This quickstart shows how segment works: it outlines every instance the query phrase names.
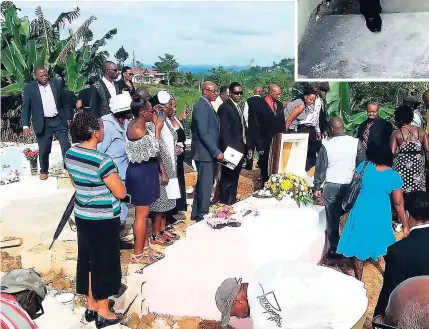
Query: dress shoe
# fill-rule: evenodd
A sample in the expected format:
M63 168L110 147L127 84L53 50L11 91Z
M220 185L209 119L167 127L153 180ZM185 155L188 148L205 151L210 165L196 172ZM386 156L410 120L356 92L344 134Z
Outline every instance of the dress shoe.
M99 315L95 321L96 327L98 329L103 328L120 323L121 322L123 317L122 314L117 314L116 312L116 318L114 319L108 319L103 317Z
M342 255L335 252L337 251L334 250L329 250L326 255L328 259L332 260L334 259L338 259L342 258Z
M132 242L124 241L120 241L120 250L133 250L134 248L134 244Z
M97 311L88 309L87 308L84 314L85 319L88 323L96 320L98 315Z
M48 174L44 173L43 174L39 174L41 175L39 176L41 180L47 180L48 178Z
M381 31L382 24L382 20L380 15L378 14L373 15L375 16L365 16L366 24L367 28L372 32L376 33Z

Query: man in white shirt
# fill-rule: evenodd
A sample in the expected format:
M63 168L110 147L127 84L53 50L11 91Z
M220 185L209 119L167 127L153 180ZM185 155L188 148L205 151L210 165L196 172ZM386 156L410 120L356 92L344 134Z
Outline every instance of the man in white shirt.
M215 101L211 102L214 110L217 112L220 106L230 97L229 87L228 85L224 85L220 87L219 91L219 95L216 99Z
M351 328L364 316L367 306L366 291L362 282L335 270L329 268L308 263L284 260L276 260L262 265L247 283L242 282L242 279L232 278L227 279L221 284L216 293L215 300L218 309L221 313L221 324L224 328L229 324L231 316L239 318L251 318L255 329L272 329L276 328L299 329L329 328L333 329Z
M103 66L103 77L91 86L91 94L90 107L92 116L100 117L110 113L110 109L109 104L110 98L115 95L122 94L118 84L115 80L119 74L116 64L112 62L108 61Z
M68 128L72 119L72 114L71 105L66 94L59 81L55 80L49 80L48 71L43 67L37 67L34 71L35 80L28 83L24 86L22 109L22 122L23 132L25 137L30 134L30 118L37 140L39 149L40 179L45 181L48 177L49 163L49 156L51 152L52 141L54 134L60 144L64 158L65 153L70 147L70 143L68 139Z
M324 185L323 190L323 198L326 211L327 223L327 230L329 245L328 258L335 258L339 257L336 251L339 241L339 225L342 212L342 202L345 195L352 180L355 168L365 159L365 151L360 141L356 138L345 135L343 122L341 118L333 117L330 121L330 133L332 138L328 140L324 140L316 161L314 181L314 195L316 199L322 197L322 185Z

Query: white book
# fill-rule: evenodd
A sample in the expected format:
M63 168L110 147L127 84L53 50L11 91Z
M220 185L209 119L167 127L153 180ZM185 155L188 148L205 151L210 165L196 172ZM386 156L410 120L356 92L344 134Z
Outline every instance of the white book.
M224 154L224 159L222 163L221 161L221 165L225 166L233 171L240 162L243 157L243 153L240 152L228 146L225 151Z

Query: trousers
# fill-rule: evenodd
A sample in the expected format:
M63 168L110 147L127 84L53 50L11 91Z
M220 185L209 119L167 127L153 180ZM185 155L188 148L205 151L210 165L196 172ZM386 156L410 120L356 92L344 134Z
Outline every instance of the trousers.
M64 158L66 152L71 146L70 142L68 138L68 129L67 124L58 116L51 118L45 118L44 127L43 131L35 136L38 142L39 152L40 174L48 174L49 166L49 156L51 152L53 136L55 135L60 144L62 152L63 158Z
M335 251L337 249L340 237L339 232L340 218L343 212L342 205L342 201L346 194L350 184L344 184L326 183L324 187L323 194L324 201L326 213L327 226L326 228L330 249Z
M194 220L199 221L203 220L203 216L209 212L210 202L215 170L216 162L212 161L195 161L197 169L197 181L194 193L194 198L191 215L191 219Z
M242 167L242 162L240 162L234 170L230 169L226 167L222 166L221 171L221 176L219 184L220 186L220 202L227 205L231 205L237 202L237 195L238 183L240 174Z

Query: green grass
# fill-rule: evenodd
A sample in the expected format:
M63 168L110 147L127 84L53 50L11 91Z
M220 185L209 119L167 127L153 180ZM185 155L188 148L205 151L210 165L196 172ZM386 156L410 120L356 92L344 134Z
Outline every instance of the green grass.
M168 90L172 92L176 96L177 100L177 116L183 113L186 104L190 105L190 109L192 112L192 107L200 97L200 93L198 89L191 89L188 93L188 89L183 87L179 87L162 85L139 85L139 86L147 88L150 94L150 95L154 95L160 90Z

